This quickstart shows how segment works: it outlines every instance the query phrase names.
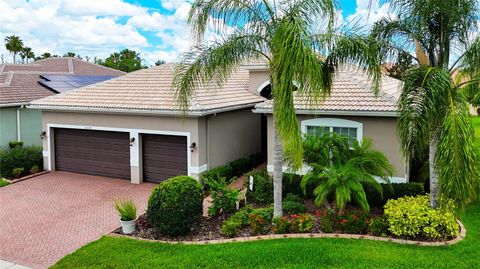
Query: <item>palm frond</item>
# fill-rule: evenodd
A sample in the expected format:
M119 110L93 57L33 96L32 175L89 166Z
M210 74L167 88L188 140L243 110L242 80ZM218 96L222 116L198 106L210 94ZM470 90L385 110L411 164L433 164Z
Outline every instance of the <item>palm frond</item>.
M238 0L198 0L193 3L188 16L187 23L191 28L193 36L194 36L198 43L202 42L204 36L208 28L212 27L214 32L223 33L228 25L236 26L241 25L249 25L250 29L264 29L271 17L267 11L268 7L264 6L270 4L266 2L252 0L250 1Z
M189 104L189 99L200 86L214 82L219 86L223 85L240 63L246 60L263 57L262 48L263 37L255 35L251 35L240 32L236 32L226 39L216 42L209 46L196 46L189 52L183 55L183 59L175 68L175 75L173 85L176 90L176 98L180 105L183 111L187 111Z
M479 184L479 178L477 168L477 162L473 137L473 129L466 100L461 94L456 91L452 90L448 98L450 102L447 113L439 135L438 152L442 153L436 155L436 166L440 179L440 191L441 195L452 199L456 202L458 206L463 207L476 198L476 194Z

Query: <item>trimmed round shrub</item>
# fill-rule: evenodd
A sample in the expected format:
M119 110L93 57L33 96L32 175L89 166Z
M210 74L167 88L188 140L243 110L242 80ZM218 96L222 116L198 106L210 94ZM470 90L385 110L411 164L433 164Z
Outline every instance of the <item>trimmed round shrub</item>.
M201 184L193 178L188 176L178 176L169 179L161 183L153 190L148 202L147 215L148 222L153 226L157 228L164 234L172 236L184 235L188 233L193 225L198 221L202 214L203 193Z

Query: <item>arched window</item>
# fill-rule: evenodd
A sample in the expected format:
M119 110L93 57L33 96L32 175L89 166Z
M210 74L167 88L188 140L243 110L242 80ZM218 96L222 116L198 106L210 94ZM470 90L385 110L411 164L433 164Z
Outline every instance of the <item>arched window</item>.
M362 123L344 119L336 118L314 118L316 119L303 120L301 123L301 129L303 134L310 134L323 135L327 133L335 133L347 136L360 142L362 141L363 133L363 125Z

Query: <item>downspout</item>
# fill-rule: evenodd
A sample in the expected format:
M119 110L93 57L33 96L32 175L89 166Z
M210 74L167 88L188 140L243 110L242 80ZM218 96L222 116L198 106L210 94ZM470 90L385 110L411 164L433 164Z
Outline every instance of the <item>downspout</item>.
M17 130L17 141L21 142L21 115L20 117L21 109L26 107L24 106L26 105L22 105L16 110L16 114Z

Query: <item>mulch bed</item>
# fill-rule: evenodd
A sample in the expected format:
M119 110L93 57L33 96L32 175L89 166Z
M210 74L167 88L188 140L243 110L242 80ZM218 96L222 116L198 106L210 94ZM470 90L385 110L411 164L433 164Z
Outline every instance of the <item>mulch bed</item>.
M201 217L201 220L194 225L190 233L186 235L173 237L162 234L159 230L152 226L148 223L146 214L139 216L136 223L136 231L133 233L126 236L152 240L169 241L203 241L225 239L230 238L225 236L221 232L221 227L224 221L229 218L231 214L212 217ZM435 240L431 240L424 238L418 238L396 237L391 235L386 238L409 240L415 240L425 242L444 242L444 239ZM246 227L239 231L235 237L249 237L253 235L250 227ZM383 208L379 207L371 207L370 217L380 216L383 215ZM306 200L305 204L309 212L315 212L315 210L319 210L319 208L315 206L312 200ZM320 222L316 221L310 234L324 234L320 228ZM123 235L121 227L119 227L112 233ZM269 232L262 235L269 235L274 234L271 230ZM342 231L337 230L333 232L342 234ZM262 207L259 205L254 205L250 204L254 207ZM353 207L348 209L355 209Z
M144 215L139 216L136 223L136 231L128 236L136 237L153 240L172 241L199 241L212 240L225 239L229 238L221 234L221 227L224 221L229 218L231 214L212 217L202 217L200 221L194 225L189 235L173 237L162 234L159 230L148 224L146 213ZM250 227L246 227L239 232L236 237L245 237L252 236L251 229ZM306 200L305 204L309 212L313 212L319 208L315 206L312 200ZM320 224L316 221L314 227L311 233L323 233L320 229ZM372 210L372 214L380 215L384 212L381 208L379 209ZM120 227L112 232L120 235L123 234ZM255 207L261 207L261 205L252 205ZM274 234L271 230L268 234Z

